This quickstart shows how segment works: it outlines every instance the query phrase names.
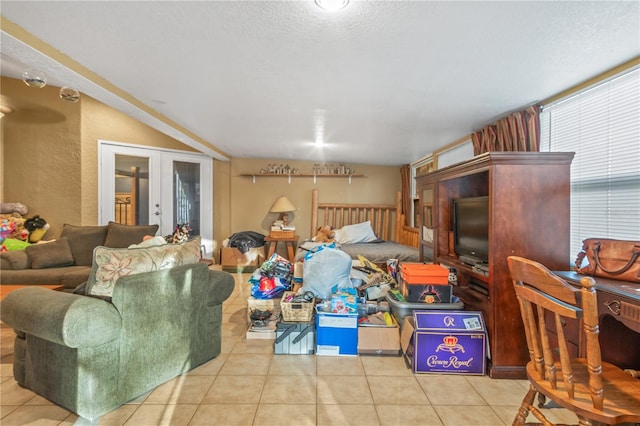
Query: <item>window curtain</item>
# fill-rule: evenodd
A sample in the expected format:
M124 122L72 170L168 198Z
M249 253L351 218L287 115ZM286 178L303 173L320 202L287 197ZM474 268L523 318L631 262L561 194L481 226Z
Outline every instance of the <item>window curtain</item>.
M411 191L411 166L407 164L401 166L400 170L401 178L401 182L402 212L397 212L396 214L400 213L404 214L404 225L409 225L409 218L411 210L412 197L410 193Z
M538 152L540 145L540 106L536 104L528 107L521 111L513 113L508 116L498 120L495 124L489 125L471 135L475 156L486 152L505 151L523 151Z

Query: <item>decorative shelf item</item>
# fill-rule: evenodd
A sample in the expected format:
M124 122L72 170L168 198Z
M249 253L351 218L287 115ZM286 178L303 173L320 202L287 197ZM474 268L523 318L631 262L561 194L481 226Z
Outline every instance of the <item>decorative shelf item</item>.
M342 163L336 165L334 164L323 164L315 163L311 173L303 173L297 168L291 168L288 164L286 165L269 164L267 167L260 169L259 173L255 174L242 174L239 176L252 177L254 184L257 176L268 177L288 177L290 184L292 176L299 177L313 177L315 183L317 177L347 177L351 184L351 178L356 177L367 177L361 174L355 174L355 169L348 167Z
M351 178L366 178L367 176L360 174L347 175L329 174L295 174L297 175L291 174L240 174L240 176L246 177L250 177L253 179L253 183L255 183L257 177L288 177L290 184L291 180L291 177L304 177L302 178L313 177L314 179L314 183L316 182L316 178L320 177L339 178L348 178L350 184L351 182Z

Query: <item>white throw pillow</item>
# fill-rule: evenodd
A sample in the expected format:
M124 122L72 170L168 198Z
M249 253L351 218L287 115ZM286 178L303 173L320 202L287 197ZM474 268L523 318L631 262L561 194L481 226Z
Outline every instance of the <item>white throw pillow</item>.
M334 237L336 241L342 244L361 243L371 242L377 240L377 238L371 226L370 221L345 226L339 230L335 230L336 234Z

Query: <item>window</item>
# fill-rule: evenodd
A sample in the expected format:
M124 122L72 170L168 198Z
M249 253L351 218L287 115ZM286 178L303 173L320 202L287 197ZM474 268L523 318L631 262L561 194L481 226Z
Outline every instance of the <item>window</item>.
M412 198L409 226L416 227L418 223L418 215L419 211L417 206L418 198L415 179L417 176L421 176L434 170L433 155L430 154L411 164L410 189L411 198Z
M640 68L634 68L568 97L544 106L541 115L541 151L576 152L571 168L571 230L570 255L572 263L582 246L582 240L588 238L608 238L640 241ZM553 212L541 212L541 214L553 214Z
M440 169L473 158L474 155L473 145L470 138L468 140L456 145L450 149L439 153L437 156L437 168Z

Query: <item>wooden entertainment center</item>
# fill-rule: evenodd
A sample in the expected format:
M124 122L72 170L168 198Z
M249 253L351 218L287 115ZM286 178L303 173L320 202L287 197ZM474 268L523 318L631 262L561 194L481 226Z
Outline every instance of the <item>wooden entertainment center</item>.
M570 194L570 165L575 153L489 152L476 157L466 162L453 165L416 178L416 186L419 199L421 231L420 255L422 261L440 263L457 270L457 283L452 291L464 302L465 309L482 312L487 327L490 352L489 375L493 378L525 378L524 367L529 358L519 309L508 268L507 256L516 255L538 261L552 270L569 270ZM462 262L454 252L451 234L453 230L453 200L458 198L489 196L489 249L488 272L480 271Z

